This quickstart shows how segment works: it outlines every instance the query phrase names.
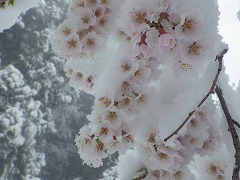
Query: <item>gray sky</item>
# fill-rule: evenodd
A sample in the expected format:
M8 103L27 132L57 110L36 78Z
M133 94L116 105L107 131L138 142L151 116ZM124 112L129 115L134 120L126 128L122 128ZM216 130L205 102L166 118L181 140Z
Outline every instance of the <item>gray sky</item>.
M225 61L226 68L226 72L230 75L230 79L231 83L237 83L240 79L240 22L237 18L237 13L240 9L239 0L219 0L219 4L221 13L220 18L220 24L219 29L220 27L220 33L223 37L224 41L229 45L229 50L224 59Z

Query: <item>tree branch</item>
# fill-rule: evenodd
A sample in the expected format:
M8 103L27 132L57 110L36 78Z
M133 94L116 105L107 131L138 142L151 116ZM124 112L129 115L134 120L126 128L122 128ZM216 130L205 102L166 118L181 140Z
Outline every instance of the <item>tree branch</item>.
M233 122L239 129L240 127L240 125L237 121L233 120Z
M217 85L216 88L216 92L222 107L222 109L224 113L228 123L230 133L231 133L232 138L234 147L236 152L235 153L235 166L233 172L232 179L235 180L239 180L240 161L240 144L239 137L234 126L236 123L239 125L236 121L232 118L227 106L227 105L223 96L221 88Z
M206 95L199 103L196 108L196 109L189 113L188 117L184 120L182 124L171 134L166 138L164 140L165 142L169 140L172 137L178 133L189 120L194 114L202 105L211 94L214 93L215 88L218 80L219 75L222 69L222 60L225 53L229 50L225 49L220 53L220 54L216 56L215 61L217 61L218 59L219 64L217 72L214 79L211 87L209 91Z
M138 177L131 180L140 180L144 179L147 175L148 174L148 170L146 169L144 169L144 173Z

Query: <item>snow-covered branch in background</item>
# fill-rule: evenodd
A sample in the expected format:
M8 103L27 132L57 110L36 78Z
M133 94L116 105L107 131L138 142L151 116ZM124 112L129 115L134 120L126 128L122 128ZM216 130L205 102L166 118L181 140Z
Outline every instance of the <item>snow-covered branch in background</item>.
M0 168L0 179L37 179L41 169L45 164L45 158L44 153L38 152L36 150L36 136L41 135L46 128L48 122L43 119L43 115L40 109L41 103L32 99L32 97L38 93L25 84L22 73L11 64L0 71L0 141L0 159L1 163Z
M220 159L216 160L216 154L220 152L226 156L226 148L224 142L223 133L220 128L222 117L211 98L216 84L216 72L220 73L218 62L214 61L216 56L226 48L222 43L217 29L219 12L216 1L181 0L177 1L167 0L153 0L149 1L141 0L124 1L112 0L73 0L69 7L68 18L57 29L51 40L54 51L67 60L64 69L70 80L70 85L78 90L82 90L95 96L95 101L92 113L88 116L89 124L82 127L76 139L79 154L85 163L96 168L103 164L102 160L115 152L119 152L119 161L116 168L120 179L182 179L186 180L201 179L203 173L207 179L230 179L233 168L231 162ZM164 139L174 132L199 103L202 102L193 113L186 124L165 142ZM204 163L197 159L198 155L207 159ZM195 161L200 163L193 165ZM214 87L209 91L210 86Z
M37 4L38 0L0 0L0 32L3 32L4 29L8 29L9 28L16 23L17 18L20 14L25 12L29 9L33 7Z

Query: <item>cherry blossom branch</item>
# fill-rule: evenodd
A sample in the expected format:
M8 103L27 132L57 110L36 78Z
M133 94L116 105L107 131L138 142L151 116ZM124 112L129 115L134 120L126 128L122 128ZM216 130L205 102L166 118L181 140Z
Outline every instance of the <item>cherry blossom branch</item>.
M221 89L218 84L216 87L216 92L222 107L222 109L224 113L228 123L230 133L231 133L232 138L234 147L236 152L235 153L235 166L233 172L232 179L235 180L239 180L240 161L240 142L239 137L234 126L234 124L238 124L237 126L240 124L238 123L234 120L233 119L228 109L227 105L223 96L223 94Z
M215 88L218 80L219 75L222 69L222 61L224 54L226 54L228 50L229 49L224 49L220 54L216 56L215 61L218 61L219 63L218 69L214 79L212 85L210 89L203 99L200 102L195 109L196 110L191 111L187 117L183 122L174 132L164 139L165 142L169 140L169 139L175 135L177 135L177 134L184 126L195 113L202 105L211 94L214 93Z

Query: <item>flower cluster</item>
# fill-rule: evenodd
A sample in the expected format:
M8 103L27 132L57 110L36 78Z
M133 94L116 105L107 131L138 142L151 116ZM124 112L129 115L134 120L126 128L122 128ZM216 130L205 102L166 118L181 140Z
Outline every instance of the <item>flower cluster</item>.
M221 131L217 130L215 126L216 126L219 117L214 116L215 107L211 107L212 101L209 101L207 104L197 111L195 117L191 118L189 123L187 125L187 129L183 135L178 136L172 145L168 145L162 140L157 131L148 133L147 140L141 143L140 147L138 147L138 153L141 158L142 163L148 170L150 172L146 178L147 179L152 179L148 176L153 176L158 177L155 179L161 179L163 176L167 179L193 179L193 176L188 167L188 164L194 159L194 155L198 154L198 155L202 156L211 155L221 146L222 140L221 135Z
M70 79L71 86L85 91L91 93L93 88L94 82L97 77L97 73L93 71L95 65L95 61L99 61L99 54L103 53L105 49L106 44L102 43L107 40L106 35L111 28L112 14L112 1L106 0L75 0L71 2L68 11L68 19L64 21L61 25L59 25L52 39L51 39L53 50L58 53L59 56L69 59L69 61L64 69ZM78 62L83 61L84 58L85 62Z
M223 146L222 148L213 155L211 156L207 156L203 157L197 156L195 157L196 167L199 172L200 177L198 178L201 179L213 179L218 180L231 179L232 175L232 172L234 164L234 158L229 158L228 153L229 155L229 152L226 146Z
M181 0L177 2L169 0L152 0L147 2L143 0L122 1L121 3L116 0L94 0L74 0L69 7L69 18L60 25L52 39L53 49L61 56L68 59L64 69L70 79L70 85L79 90L95 95L95 101L92 113L88 116L89 124L83 127L76 138L76 144L79 149L80 157L89 165L95 167L102 165L102 160L110 154L117 152L123 156L129 157L133 150L137 155L136 159L148 172L146 179L193 179L193 175L190 171L188 165L196 154L203 156L213 154L215 150L219 148L221 143L221 133L216 127L219 118L215 114L215 107L213 101L209 101L195 113L181 133L167 142L162 140L175 130L204 96L205 89L209 89L216 66L212 62L216 55L220 44L220 38L217 34L217 7L214 1L207 2L211 10L207 10L197 0L189 1ZM106 28L100 27L101 21L106 16ZM125 179L132 179L134 175L119 177ZM197 94L200 89L204 90Z
M132 49L134 56L138 56L146 58L152 57L156 57L160 60L170 64L177 74L180 72L191 75L202 70L203 67L208 64L209 60L214 59L216 52L213 45L216 44L216 37L212 37L211 31L216 31L216 27L210 25L211 21L201 10L201 9L190 2L188 4L181 1L177 3L170 1L161 1L153 0L151 3L141 0L142 1L126 2L122 9L122 22L119 23L124 33L129 37L132 44L133 44Z
M75 58L79 57L80 58L86 56L93 56L97 53L101 52L102 46L102 41L106 32L109 27L111 18L111 10L109 6L111 4L107 1L87 0L76 0L71 3L69 7L68 14L68 19L63 22L57 29L54 37L52 40L53 44L53 48L57 53L63 57L68 58Z
M96 95L95 103L93 113L87 118L91 121L90 126L86 134L80 131L80 136L77 137L76 143L80 150L80 155L86 162L89 157L94 157L93 154L89 155L90 149L86 148L87 156L82 155L84 151L82 147L92 144L96 147L100 144L102 148L102 152L106 152L106 153L97 153L99 156L94 158L98 159L97 163L101 162L102 158L106 157L106 154L112 154L117 151L121 154L125 153L126 151L134 146L134 134L128 124L137 120L135 114L143 110L151 101L150 91L148 91L146 86L152 82L151 78L153 74L159 74L159 70L156 68L159 64L156 59L151 58L146 62L138 58L133 58L128 55L118 55L115 59L115 73L110 80L108 75L102 76L102 80L106 83L105 87L98 87L99 91ZM128 48L127 43L126 46L119 46L119 51ZM92 161L91 164L96 167L101 164L97 164ZM114 82L116 90L110 89L113 85ZM106 87L110 88L106 93Z

